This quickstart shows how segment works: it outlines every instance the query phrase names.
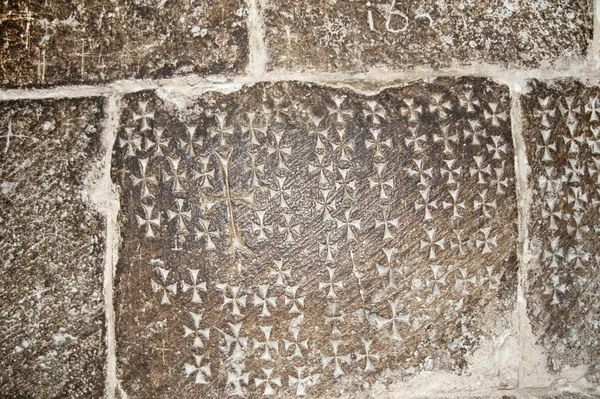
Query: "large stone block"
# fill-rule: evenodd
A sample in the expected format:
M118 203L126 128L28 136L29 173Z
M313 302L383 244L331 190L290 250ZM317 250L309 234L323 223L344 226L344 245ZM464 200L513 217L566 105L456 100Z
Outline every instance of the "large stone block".
M88 2L72 0L31 0L3 2L0 6L0 30L2 34L2 50L0 60L0 84L8 87L108 82L128 78L161 78L190 73L207 74L226 74L242 72L247 60L247 35L245 25L246 8L244 0L204 0L200 1L176 0L108 0Z
M276 70L346 72L368 72L375 68L394 71L423 67L434 68L460 67L480 62L495 64L505 67L535 67L553 64L558 60L582 60L585 56L593 34L592 2L588 0L521 1L517 2L455 0L429 1L411 0L349 0L343 1L321 0L266 0L264 8L267 43L269 52L269 69Z
M102 291L105 230L103 218L88 206L87 178L100 154L100 121L103 115L101 99L78 99L72 100L10 101L0 103L0 171L1 181L0 202L0 362L0 398L101 398L105 379L104 307Z
M212 92L187 100L149 91L126 95L113 160L113 179L121 192L120 228L123 238L117 272L116 298L119 380L130 397L148 398L284 395L318 397L344 389L351 391L409 376L422 370L446 370L459 373L467 369L472 352L493 333L510 330L509 314L516 295L516 208L509 89L488 80L465 78L413 83L368 96L347 90L290 82L249 86L228 95ZM515 386L511 375L503 375L505 386Z
M561 80L548 82L531 81L521 100L524 123L523 127L530 170L529 187L532 193L531 213L529 217L530 251L533 258L530 268L528 287L528 314L533 324L534 331L548 352L550 369L557 371L567 366L588 365L590 379L600 382L600 345L598 341L600 322L600 241L598 237L600 230L600 114L600 87L586 85L575 80Z

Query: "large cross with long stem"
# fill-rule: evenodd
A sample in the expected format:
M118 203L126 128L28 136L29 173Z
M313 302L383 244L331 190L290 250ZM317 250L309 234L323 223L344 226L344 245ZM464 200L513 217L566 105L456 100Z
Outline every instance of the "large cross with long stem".
M213 150L213 155L217 158L223 178L223 190L221 194L215 195L206 194L204 199L206 206L206 212L209 213L218 202L223 202L226 204L229 221L228 236L227 253L233 253L237 252L248 253L252 252L247 246L236 221L234 210L234 202L238 201L251 206L255 202L254 193L244 196L234 196L232 193L229 180L231 161L233 150L229 149L223 154Z

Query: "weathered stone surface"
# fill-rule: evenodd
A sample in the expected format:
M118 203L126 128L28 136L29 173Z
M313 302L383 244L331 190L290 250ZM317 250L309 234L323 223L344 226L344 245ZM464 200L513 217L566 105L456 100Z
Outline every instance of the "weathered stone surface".
M0 7L0 30L3 34L0 58L0 83L5 86L18 86L89 83L107 82L127 78L159 78L190 73L208 74L215 73L236 73L242 71L247 61L247 35L245 27L246 8L244 0L206 0L200 1L178 0L108 0L89 2L70 0L3 1Z
M599 221L600 187L599 171L600 165L600 88L587 86L574 80L548 82L531 81L522 100L524 120L524 131L530 168L529 187L533 192L529 229L531 238L530 248L535 258L529 278L528 313L536 333L548 351L550 369L559 370L568 365L590 365L590 378L600 382L600 345L598 341L600 321L600 274L598 270L600 259Z
M103 115L101 99L79 99L75 100L53 100L0 102L0 171L1 181L0 202L0 357L0 398L101 398L103 389L105 356L102 280L105 228L102 218L87 205L86 178L99 154L99 121Z
M121 190L120 228L123 236L117 274L116 299L119 378L130 397L221 397L226 394L254 397L272 393L287 397L305 392L310 397L360 390L377 381L384 384L421 370L439 369L462 372L472 352L494 327L508 328L500 312L512 309L516 288L516 213L509 94L507 88L486 79L441 79L388 89L372 97L345 90L298 83L258 84L230 94L208 93L196 99L171 101L150 91L126 95L113 160L113 180Z
M437 68L483 62L514 67L535 67L561 59L580 59L585 56L592 34L592 2L588 0L503 2L499 0L481 2L468 0L419 1L415 0L361 0L339 1L317 0L267 0L265 7L266 28L271 70L284 69L296 71L365 72L376 68L396 70L423 66Z

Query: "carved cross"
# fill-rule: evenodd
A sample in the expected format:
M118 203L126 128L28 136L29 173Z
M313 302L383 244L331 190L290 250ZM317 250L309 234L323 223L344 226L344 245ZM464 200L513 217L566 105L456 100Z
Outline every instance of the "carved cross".
M241 330L243 325L241 322L236 324L228 323L231 329L232 335L222 332L224 336L227 346L227 353L230 354L229 358L235 362L239 361L244 358L248 342L248 337L240 336Z
M196 126L186 126L187 140L180 139L180 148L186 152L189 157L195 157L195 152L194 147L201 147L204 143L202 138L195 140Z
M244 372L245 364L232 363L233 371L227 371L227 378L226 385L232 389L231 395L245 397L245 390L242 386L242 383L246 385L249 383L250 372Z
M138 103L139 109L140 114L134 113L133 120L136 121L141 120L140 132L143 132L147 130L151 130L151 127L148 121L154 119L154 112L148 112L147 109L148 105L148 101L141 101Z
M138 159L140 170L141 176L138 178L132 174L131 177L134 187L140 186L140 199L149 198L154 197L149 188L149 184L157 185L157 180L155 176L151 175L147 175L147 169L148 159Z
M403 323L410 326L410 316L407 314L399 314L398 310L400 306L400 297L395 300L388 300L391 312L391 317L387 319L380 317L375 318L376 327L380 330L390 324L391 334L391 339L401 341L402 338L398 331L399 324Z
M484 116L486 120L490 120L493 126L500 126L500 120L505 122L509 119L506 111L499 111L499 103L489 103L488 106L491 111L484 110Z
M451 143L457 144L459 140L458 135L456 132L451 136L449 132L450 128L450 125L443 125L439 127L443 130L441 135L435 134L433 136L433 142L442 142L444 146L443 153L447 154L451 156L453 155L453 151L450 144Z
M351 216L351 211L347 209L344 213L344 217L336 220L338 230L341 229L345 230L346 236L347 241L357 241L355 233L353 230L354 229L358 231L361 228L360 223L360 219L353 219Z
M336 288L343 289L343 282L341 281L334 282L335 268L327 267L328 272L329 276L329 282L319 282L319 290L328 290L327 298L334 299L337 297Z
M192 292L192 297L191 302L199 304L202 303L201 298L198 291L207 292L207 287L206 282L198 282L199 269L189 269L191 280L191 284L189 284L184 281L181 282L181 286L182 292L186 293L191 290Z
M221 308L224 309L226 305L231 304L232 308L232 315L237 316L241 316L240 308L246 308L246 295L242 295L242 290L240 286L232 286L227 283L219 283L215 285L217 289L222 291L223 297L223 304Z
M305 296L298 294L299 285L290 286L286 287L285 291L284 302L286 307L291 305L290 309L288 313L292 314L297 313L302 313L299 308L304 308L304 302Z
M365 139L365 145L368 150L373 149L375 150L373 158L384 158L384 148L392 149L392 140L389 138L385 140L381 139L380 135L382 130L379 128L369 128L369 132L371 133L372 139Z
M483 254L492 253L492 247L497 246L497 241L496 236L490 237L491 231L491 227L487 227L479 230L482 235L483 235L483 239L479 240L480 239L476 240L476 244L477 248L481 248Z
M293 337L293 341L291 341L284 339L285 350L288 351L293 348L293 354L288 358L292 359L298 357L303 358L302 349L308 350L308 339L302 340L304 341L299 341L299 337L300 327L289 327Z
M383 176L384 170L387 163L373 163L376 171L376 177L368 177L369 183L369 189L378 188L379 195L379 199L386 200L390 198L386 191L386 187L394 188L394 182L393 178L388 179L386 180Z
M166 184L172 182L172 193L178 193L185 191L183 184L184 181L188 179L185 170L180 172L180 164L181 158L175 158L167 157L171 170L171 174L163 170L163 180Z
M246 124L240 126L243 134L249 134L249 141L251 145L256 145L256 146L260 145L260 141L258 139L259 135L265 136L267 131L267 126L261 127L255 126L256 112L246 112L247 120L248 120Z
M136 135L133 128L124 128L125 132L124 136L119 137L119 148L126 148L125 158L134 157L136 154L136 150L140 149L141 143L140 137Z
M260 328L263 333L265 337L265 341L261 342L256 339L253 339L253 350L255 351L264 348L261 356L260 357L261 360L272 361L271 351L278 352L279 350L279 341L270 339L272 328L271 326L260 326Z
M272 378L273 368L261 368L266 378L256 378L254 379L256 387L258 387L264 384L265 388L263 392L263 396L272 396L277 394L277 391L272 387L275 386L282 387L281 377L277 376Z
M401 265L394 267L392 266L393 262L393 257L398 251L394 248L382 248L386 258L387 266L385 265L376 264L378 275L382 277L387 275L388 279L386 289L397 290L398 288L396 284L394 274L403 275L405 267Z
M153 210L154 206L141 203L144 210L144 217L137 215L138 227L145 227L146 231L145 234L145 238L150 237L155 237L153 227L158 228L160 227L160 215L156 217L153 217Z
M185 234L189 233L186 227L185 223L191 219L191 210L185 211L183 209L184 203L184 199L180 198L176 198L176 209L167 211L168 220L171 221L175 220L176 224L176 229L177 233Z
M215 250L216 248L215 243L214 245L213 237L216 238L220 237L220 231L217 229L211 231L211 221L207 219L198 218L198 223L201 229L195 228L195 240L197 241L203 239L205 240L205 250Z
M334 262L334 258L337 253L338 249L338 244L332 241L331 232L326 235L325 239L325 243L319 242L319 254L325 254L325 258L326 263Z
M214 115L217 123L216 127L214 126L209 128L209 133L212 138L216 136L218 137L220 146L227 146L227 136L232 136L234 132L234 129L230 127L226 127L226 119L227 115L224 113L218 113Z
M375 228L384 227L383 240L389 239L393 239L395 237L391 234L390 227L398 228L399 224L399 217L392 219L389 216L389 209L385 206L382 210L382 220L375 220Z
M318 182L320 186L329 186L329 181L327 177L325 172L330 172L328 173L333 174L334 172L332 163L328 162L325 157L327 155L325 154L316 153L317 158L316 161L308 164L308 168L309 174L318 174L319 177Z
M437 258L435 251L435 247L438 247L440 249L444 249L444 245L445 239L443 238L439 240L435 240L435 236L436 228L430 229L425 229L426 235L426 240L420 239L420 248L428 251L429 255L429 260L433 260Z
M204 329L200 329L200 322L202 321L203 315L202 313L198 314L193 312L189 312L193 320L193 328L188 327L184 325L184 338L194 336L193 347L198 348L204 348L204 344L201 337L208 339L210 338L210 327Z
M340 364L351 364L351 358L350 354L342 355L339 354L339 346L341 341L334 340L330 340L333 352L331 356L322 354L321 357L322 368L325 369L333 360L334 368L334 373L333 371L334 378L338 378L340 376L345 374Z
M364 353L357 352L355 353L356 361L359 362L365 360L365 365L364 372L370 372L375 370L373 363L373 361L380 361L380 356L376 353L372 353L371 347L373 340L366 340L363 338L361 338L364 348Z
M451 159L449 160L443 160L446 166L440 168L440 172L442 176L447 175L447 184L452 185L457 183L455 179L455 175L457 177L461 175L462 168L461 166L455 167L455 159Z
M254 306L262 306L261 316L266 317L272 316L268 307L270 306L276 309L278 304L276 303L277 297L273 296L268 297L269 284L263 284L258 286L258 294L254 293L253 302Z
M202 365L203 360L204 356L202 355L194 355L195 364L184 363L184 368L187 377L196 373L195 384L208 384L205 378L207 377L211 377L211 373L210 364Z
M223 178L223 191L220 195L205 194L206 214L210 212L218 202L225 202L227 209L227 214L229 223L228 234L227 253L234 253L237 251L245 253L252 253L246 245L243 237L241 233L235 217L233 202L240 202L249 205L255 204L254 193L244 196L234 196L231 191L230 180L231 157L234 150L230 149L223 154L215 151L212 154L217 158Z
M151 282L152 289L154 293L162 292L161 304L165 305L167 304L171 304L169 297L169 292L173 295L177 295L177 283L167 284L168 277L170 270L160 267L156 267L155 272L160 276L160 282L156 282L153 278Z
M490 176L492 171L489 164L484 166L484 156L472 156L476 164L476 167L470 167L469 170L471 176L477 176L478 179L477 184L487 184L485 175Z
M292 152L292 147L283 144L283 140L284 130L274 130L273 133L274 140L274 144L269 144L267 148L267 153L270 155L274 155L276 160L276 167L280 169L289 170L289 169L286 163L286 157L291 156Z

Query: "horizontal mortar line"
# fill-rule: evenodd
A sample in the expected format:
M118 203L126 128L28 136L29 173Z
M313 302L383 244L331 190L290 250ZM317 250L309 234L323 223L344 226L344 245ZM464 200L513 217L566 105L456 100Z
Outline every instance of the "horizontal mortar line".
M132 79L97 85L71 85L40 88L10 89L0 90L0 100L71 98L125 94L146 90L160 89L185 93L189 95L198 94L209 91L233 92L246 85L268 82L295 81L308 82L344 86L373 83L373 89L357 89L357 91L376 92L386 86L421 80L428 80L440 77L474 77L487 78L501 82L540 79L544 80L566 78L573 78L583 80L600 80L600 70L594 70L581 63L568 69L508 69L490 65L477 65L455 69L434 70L426 69L398 72L375 70L364 73L332 73L328 72L316 73L276 71L267 72L263 76L257 77L250 74L231 76L218 75L207 77L196 75L189 75L163 79Z
M406 399L420 399L424 398L433 399L446 399L450 396L451 397L462 399L468 399L485 397L490 398L501 398L508 395L513 396L519 399L544 396L551 396L559 392L584 393L579 389L563 389L559 390L552 386L526 387L518 388L514 387L503 389L498 388L462 389L434 390L424 392L415 390L410 388L396 387L392 386L390 390L384 392L389 396L391 393L395 397Z

